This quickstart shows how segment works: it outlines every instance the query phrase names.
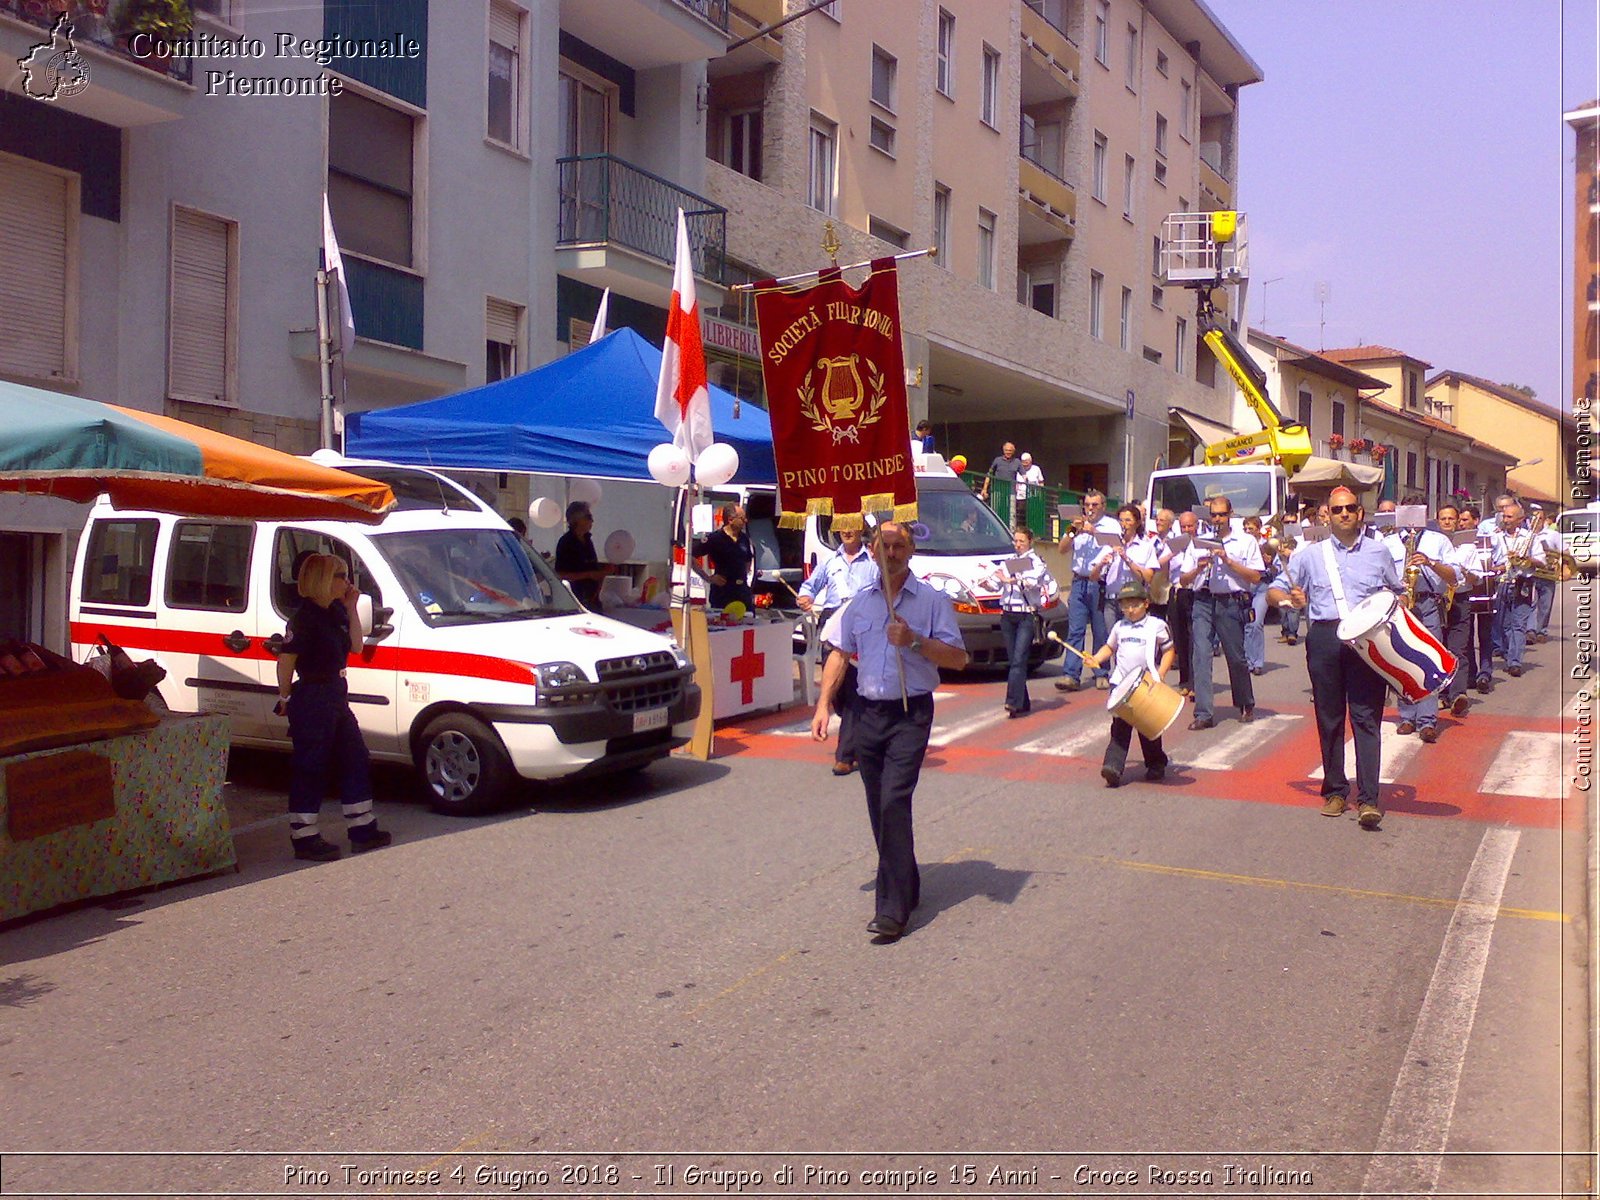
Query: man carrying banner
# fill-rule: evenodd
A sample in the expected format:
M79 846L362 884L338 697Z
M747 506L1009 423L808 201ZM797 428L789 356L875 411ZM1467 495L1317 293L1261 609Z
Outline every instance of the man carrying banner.
M900 522L884 522L874 533L873 548L884 574L864 588L839 615L838 639L826 665L812 724L813 738L826 741L835 698L852 655L858 656L857 679L856 758L865 789L869 818L879 857L876 885L876 911L867 931L886 941L899 940L920 897L920 878L914 851L912 800L929 739L940 669L961 670L968 660L949 597L910 574L909 563L916 545L908 527Z

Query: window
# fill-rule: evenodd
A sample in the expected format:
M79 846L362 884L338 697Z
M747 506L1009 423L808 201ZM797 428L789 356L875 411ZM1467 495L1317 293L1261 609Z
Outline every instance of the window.
M1451 492L1453 493L1461 491L1461 470L1459 462L1451 465Z
M1109 0L1097 0L1094 37L1094 59L1103 66L1108 63L1108 46Z
M933 258L940 265L948 268L948 245L950 202L951 193L947 186L935 184L933 201Z
M1135 90L1138 78L1139 36L1137 27L1130 24L1127 28L1126 44L1127 48L1127 58L1125 68L1125 84L1129 90Z
M981 106L981 120L992 128L998 128L998 113L1000 70L1000 53L985 45L983 49L983 76Z
M370 572L345 543L321 533L287 526L279 529L275 539L272 566L271 592L273 604L278 613L287 619L301 603L293 567L306 552L335 555L349 567L350 581L363 593L372 597L375 609L381 607L381 593Z
M869 138L869 144L874 148L891 157L894 157L895 133L895 127L875 116L870 119Z
M1052 265L1020 270L1018 274L1018 303L1025 305L1042 314L1054 318L1056 314L1057 268Z
M486 300L485 320L486 344L485 383L492 383L516 375L520 369L520 348L524 310L521 306L491 297Z
M1331 433L1343 437L1345 433L1345 405L1342 401L1334 400L1331 406Z
M182 521L177 524L172 542L166 582L168 604L176 608L193 608L242 613L246 606L253 527L245 524L223 524L195 521Z
M1157 158L1154 162L1153 173L1153 177L1155 182L1163 187L1166 186L1167 165L1165 161Z
M727 113L724 119L723 154L722 162L732 170L758 180L762 178L762 157L763 115L761 109L748 109Z
M1409 488L1415 488L1417 484L1417 475L1418 457L1414 451L1408 451L1406 455L1406 462L1405 485Z
M1156 234L1152 239L1152 275L1159 278L1163 275L1162 262L1162 238Z
M1092 194L1095 199L1104 202L1106 197L1106 171L1108 142L1105 134L1096 132L1094 136L1092 171Z
M941 8L938 15L936 87L939 92L947 96L953 96L953 68L955 17Z
M413 211L415 123L412 117L347 88L329 99L328 201L342 249L408 268L413 265L415 236Z
M1123 204L1123 214L1125 218L1131 218L1133 214L1136 162L1132 155L1126 155L1125 160L1125 174Z
M489 16L487 103L487 136L493 140L520 150L523 141L521 50L523 11L499 0L491 0Z
M873 103L891 112L894 112L897 62L895 57L874 44L872 51L870 94Z
M907 248L909 241L909 236L907 232L878 217L869 217L869 232L874 236L902 250Z
M1168 123L1166 117L1158 113L1155 119L1155 151L1158 156L1165 157L1167 153L1168 139Z
M831 216L834 212L836 124L812 113L810 133L808 204L815 209Z
M828 2L821 5L816 11L817 11L837 22L841 21L841 17L839 7L839 0L828 0Z
M1419 408L1418 389L1418 378L1416 372L1407 372L1406 379L1406 404L1409 409L1415 409Z
M237 353L237 224L177 206L172 212L168 329L168 397L211 404L235 403L235 368Z
M1160 311L1164 308L1164 290L1159 284L1151 286L1151 306Z
M610 118L616 91L563 61L558 77L558 107L557 124L561 158L609 154ZM609 197L609 170L607 162L577 162L561 164L558 171L560 196L559 241L599 242L605 232Z
M1168 77L1169 73L1169 58L1166 53L1158 50L1156 56L1156 68L1159 74L1163 77Z
M978 223L978 244L977 281L983 287L994 289L995 282L996 214L980 208Z
M1021 121L1021 154L1025 158L1049 172L1059 177L1062 170L1062 124L1055 120L1039 121L1024 111Z
M1181 81L1179 130L1181 135L1186 141L1190 140L1192 115L1192 85L1188 80Z
M1133 305L1133 293L1131 289L1124 287L1121 292L1120 321L1120 345L1123 350L1131 349L1132 335Z
M149 605L151 597L154 553L159 523L153 519L97 521L92 522L89 547L85 556L81 599L85 602L139 606Z
M0 371L25 378L61 382L77 379L77 313L80 199L80 176L0 154L0 245L5 245L6 267L0 274L0 308L7 316L0 324Z
M1177 318L1175 324L1174 359L1175 372L1181 375L1185 373L1187 365L1187 323L1185 319Z
M1150 346L1145 346L1142 351L1144 360L1153 364L1159 365L1162 359L1162 355L1160 351Z
M1098 272L1091 272L1090 281L1090 336L1097 340L1101 340L1103 336L1102 311L1104 286L1104 276Z
M1313 406L1313 394L1309 389L1300 388L1297 395L1297 420L1300 425L1309 431L1311 427Z

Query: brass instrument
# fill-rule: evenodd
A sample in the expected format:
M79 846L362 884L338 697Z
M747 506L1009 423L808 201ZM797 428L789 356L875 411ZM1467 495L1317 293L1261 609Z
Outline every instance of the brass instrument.
M1549 551L1550 558L1545 564L1534 563L1531 568L1532 574L1537 578L1555 582L1561 582L1572 579L1578 573L1579 565L1575 557L1565 550Z
M1420 534L1420 530L1411 529L1402 534L1402 542L1406 546L1404 576L1405 587L1402 602L1408 611L1415 607L1417 586L1421 573L1421 568L1411 564L1410 560L1416 554L1416 547Z

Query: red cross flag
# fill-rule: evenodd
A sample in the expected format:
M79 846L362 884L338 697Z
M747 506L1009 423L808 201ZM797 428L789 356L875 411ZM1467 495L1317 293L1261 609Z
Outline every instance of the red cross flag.
M691 255L684 212L678 209L675 265L655 410L655 414L678 446L694 461L714 441L707 376Z

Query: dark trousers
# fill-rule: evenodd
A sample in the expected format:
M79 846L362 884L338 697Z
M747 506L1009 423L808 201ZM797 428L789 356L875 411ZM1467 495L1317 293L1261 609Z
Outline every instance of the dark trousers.
M1469 604L1469 631L1468 660L1472 664L1474 680L1485 678L1492 679L1494 671L1492 629L1494 622L1494 614L1491 605Z
M1175 586L1169 596L1168 606L1170 615L1169 625L1173 640L1179 672L1179 687L1192 688L1193 668L1191 659L1193 611L1195 591L1191 588L1180 588Z
M1378 804L1381 752L1380 725L1387 689L1381 677L1337 637L1338 621L1311 621L1306 638L1308 671L1310 678L1324 773L1321 794L1325 797L1350 794L1345 767L1344 744L1347 711L1355 742L1357 804Z
M1232 703L1241 710L1254 706L1252 681L1244 655L1244 615L1248 609L1249 595L1243 592L1221 594L1195 590L1191 642L1191 663L1196 719L1213 718L1213 666L1210 649L1214 632L1219 641L1228 667Z
M862 698L858 701L857 760L864 787L870 824L879 856L876 884L876 915L905 924L920 898L920 876L914 853L912 799L930 736L934 707L932 696L924 694L911 697L907 712L899 699L879 701Z
M1001 615L1001 631L1008 658L1007 688L1005 702L1006 708L1022 712L1030 711L1031 703L1027 685L1028 666L1037 620L1032 612L1007 612Z
M841 763L854 763L857 757L856 741L859 696L857 688L857 668L854 661L849 661L835 697L835 710L841 719L836 746L835 761Z
M1443 693L1444 698L1452 703L1460 696L1464 694L1474 678L1474 665L1471 654L1472 630L1472 620L1466 599L1463 595L1451 608L1444 624L1444 642L1447 649L1457 658L1457 666Z
M369 758L357 721L348 703L348 686L343 678L328 682L297 681L286 704L292 748L289 804L291 836L313 837L330 775L335 779L347 822L352 827L372 822Z
M1104 755L1103 767L1111 769L1120 775L1125 767L1134 727L1120 717L1113 717L1110 730L1110 739ZM1145 767L1164 769L1168 763L1168 757L1164 750L1161 738L1149 739L1142 732L1138 734Z

